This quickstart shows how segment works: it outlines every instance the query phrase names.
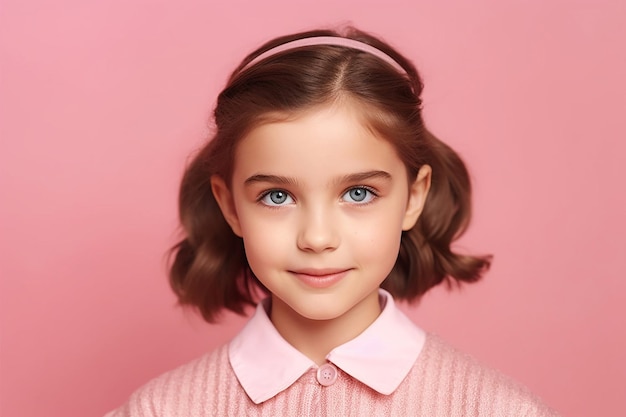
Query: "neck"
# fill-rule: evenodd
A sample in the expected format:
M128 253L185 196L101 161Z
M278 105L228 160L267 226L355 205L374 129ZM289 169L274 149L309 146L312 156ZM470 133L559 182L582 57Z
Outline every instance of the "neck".
M285 340L302 353L319 365L324 363L329 352L336 347L353 339L361 333L377 318L381 311L377 292L374 292L341 316L326 320L318 320L310 319L300 315L283 302L278 297L272 296L272 305L270 315L271 320L277 330Z

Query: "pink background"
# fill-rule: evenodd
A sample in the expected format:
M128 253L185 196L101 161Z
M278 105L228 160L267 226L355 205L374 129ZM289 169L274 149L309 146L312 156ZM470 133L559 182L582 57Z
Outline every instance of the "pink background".
M427 295L419 307L408 310L420 325L524 383L567 416L619 416L626 410L625 257L626 51L626 3L619 0L481 1L306 1L168 1L2 0L0 11L1 51L0 246L1 300L0 415L5 416L97 416L123 402L134 389L149 379L228 340L244 321L228 314L223 325L209 326L178 308L166 282L164 254L176 237L176 191L186 157L206 136L206 120L228 73L246 53L273 35L348 21L383 36L416 61L426 81L425 114L431 129L458 149L468 162L476 185L475 219L461 246L495 254L495 266L482 283L450 293L442 289Z

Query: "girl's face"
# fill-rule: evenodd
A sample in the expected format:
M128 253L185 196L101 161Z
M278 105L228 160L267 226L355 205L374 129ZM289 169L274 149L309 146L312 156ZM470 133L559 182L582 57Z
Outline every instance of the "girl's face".
M313 109L288 120L264 124L252 130L238 145L230 189L219 177L212 177L213 192L235 234L243 238L247 259L253 272L272 294L272 319L278 314L316 320L376 316L379 311L377 289L392 269L397 259L402 231L413 227L421 211L429 187L430 167L424 166L414 183L409 184L404 164L388 141L374 134L361 123L358 105L345 100L335 104Z

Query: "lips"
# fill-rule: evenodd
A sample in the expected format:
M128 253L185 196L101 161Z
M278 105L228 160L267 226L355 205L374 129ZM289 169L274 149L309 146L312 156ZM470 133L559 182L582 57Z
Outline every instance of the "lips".
M302 269L290 271L294 276L307 286L315 288L326 288L335 284L345 277L349 273L350 269L325 268L326 269Z

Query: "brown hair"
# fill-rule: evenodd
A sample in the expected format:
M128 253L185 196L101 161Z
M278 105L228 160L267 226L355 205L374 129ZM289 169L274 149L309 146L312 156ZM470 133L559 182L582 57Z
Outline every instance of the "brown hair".
M220 93L214 113L216 131L213 138L199 152L186 169L181 186L179 198L180 220L186 236L170 250L174 258L170 270L170 283L181 304L196 306L207 321L214 321L223 308L242 314L246 305L255 304L255 289L266 291L251 271L245 255L242 239L234 234L225 220L211 191L210 177L217 174L230 183L236 144L246 133L266 120L271 114L301 111L343 97L355 98L366 110L365 117L371 128L394 145L407 170L410 183L415 179L421 166L428 163L432 168L432 184L422 213L416 225L410 230L402 233L399 255L393 270L381 285L397 298L412 301L446 279L450 282L475 282L490 265L490 256L477 257L453 253L450 244L466 230L471 214L471 190L469 176L463 161L451 148L439 140L424 127L421 112L421 95L423 84L413 64L381 40L353 28L348 28L343 34L328 30L312 31L274 39L247 56L231 76L224 90ZM402 66L406 73L400 73L390 64L371 54L342 46L316 45L280 52L245 69L246 64L263 52L288 41L313 36L339 36L359 40L385 52Z

